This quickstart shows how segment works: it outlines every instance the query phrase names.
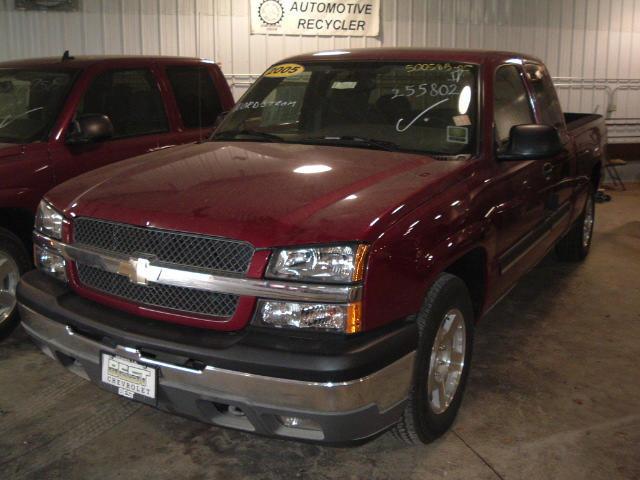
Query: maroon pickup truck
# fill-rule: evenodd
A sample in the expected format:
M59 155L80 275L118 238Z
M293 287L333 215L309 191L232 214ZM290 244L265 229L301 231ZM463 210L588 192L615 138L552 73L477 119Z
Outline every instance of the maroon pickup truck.
M94 57L72 58L66 53L62 58L37 59L0 63L0 337L17 324L15 290L20 274L30 268L31 235L36 208L43 194L59 183L93 169L151 151L208 137L217 116L234 105L229 87L217 65L197 59L162 57Z
M123 396L213 424L266 435L334 443L365 439L391 428L408 443L429 442L453 424L470 367L474 325L511 287L555 246L560 259L579 260L587 255L592 240L594 201L606 145L603 119L596 115L563 114L547 70L539 59L512 53L442 50L367 49L324 52L293 57L266 70L228 115L209 142L177 147L86 174L49 191L40 207L34 235L37 270L24 275L17 292L24 328L43 351L73 372Z

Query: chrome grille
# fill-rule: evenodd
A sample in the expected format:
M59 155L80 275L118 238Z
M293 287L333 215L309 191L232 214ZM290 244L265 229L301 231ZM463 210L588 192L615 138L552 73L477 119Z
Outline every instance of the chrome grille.
M74 221L74 244L87 246L130 257L151 256L175 268L200 269L240 276L246 274L254 252L253 247L247 243L221 238L121 224L88 218L79 218ZM77 266L79 281L82 285L103 293L144 305L177 311L219 317L229 317L234 314L238 301L237 295L216 293L185 287L179 287L156 284L142 285L131 282L127 276L116 274L77 262Z
M144 254L154 255L160 261L178 265L238 274L246 274L254 252L253 247L248 243L220 238L172 231L141 227L87 218L77 218L74 223L74 242L129 256Z
M79 279L81 283L95 290L143 305L179 311L185 313L190 313L221 317L229 317L234 314L238 300L237 296L182 287L169 286L156 284L140 285L130 282L127 277L77 263L77 267Z

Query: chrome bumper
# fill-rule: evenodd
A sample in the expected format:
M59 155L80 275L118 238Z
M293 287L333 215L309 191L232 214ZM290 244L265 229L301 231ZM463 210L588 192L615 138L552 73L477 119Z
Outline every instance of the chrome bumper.
M159 368L161 372L158 381L158 407L219 425L270 435L341 442L355 440L373 435L395 423L401 413L410 388L415 352L411 353L368 376L347 382L310 382L258 375L207 366L201 369L193 369L144 357L137 349L126 346L110 347L78 333L70 327L46 317L24 305L20 305L22 325L47 356L62 361L69 370L96 383L100 383L100 353L104 352L118 355ZM283 426L275 420L284 415L312 419L318 426L318 430L306 430ZM231 405L239 407L245 417L222 414L211 405Z

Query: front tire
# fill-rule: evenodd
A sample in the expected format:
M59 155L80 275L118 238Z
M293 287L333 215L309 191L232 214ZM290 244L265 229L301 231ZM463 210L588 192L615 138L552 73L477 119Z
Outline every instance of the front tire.
M468 289L462 280L451 274L445 273L440 275L428 293L417 319L420 335L419 344L414 367L413 384L405 410L400 420L393 430L393 434L399 439L409 444L430 443L450 428L460 407L470 366L473 336L474 313Z
M595 219L595 191L590 191L583 211L570 230L556 245L556 255L562 261L570 261L574 262L583 260L588 254L590 250L592 242Z
M0 228L0 339L5 337L19 324L19 318L16 299L16 288L21 275L30 269L30 264L29 257L24 246L19 238L6 229Z

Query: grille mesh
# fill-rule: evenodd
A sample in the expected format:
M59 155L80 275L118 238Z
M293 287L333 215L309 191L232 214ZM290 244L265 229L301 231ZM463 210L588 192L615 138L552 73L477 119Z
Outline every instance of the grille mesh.
M80 244L127 256L153 255L160 261L175 267L198 268L238 275L246 274L254 252L253 247L247 243L220 238L163 230L140 227L87 218L77 218L74 223L74 242ZM78 275L80 283L100 292L140 304L189 313L220 317L229 317L234 314L239 298L235 295L203 291L196 289L156 284L140 285L131 282L127 277L82 264L77 262Z
M139 254L154 254L160 261L179 265L203 268L210 270L240 274L247 272L254 250L250 244L238 241L171 231L146 228L86 218L77 218L74 223L74 238L75 242L109 251L132 256Z
M237 305L238 297L234 295L216 293L182 287L168 286L156 284L140 285L130 282L128 278L123 276L81 264L77 264L79 279L81 283L101 292L141 304L174 310L178 310L182 312L224 317L232 317Z

